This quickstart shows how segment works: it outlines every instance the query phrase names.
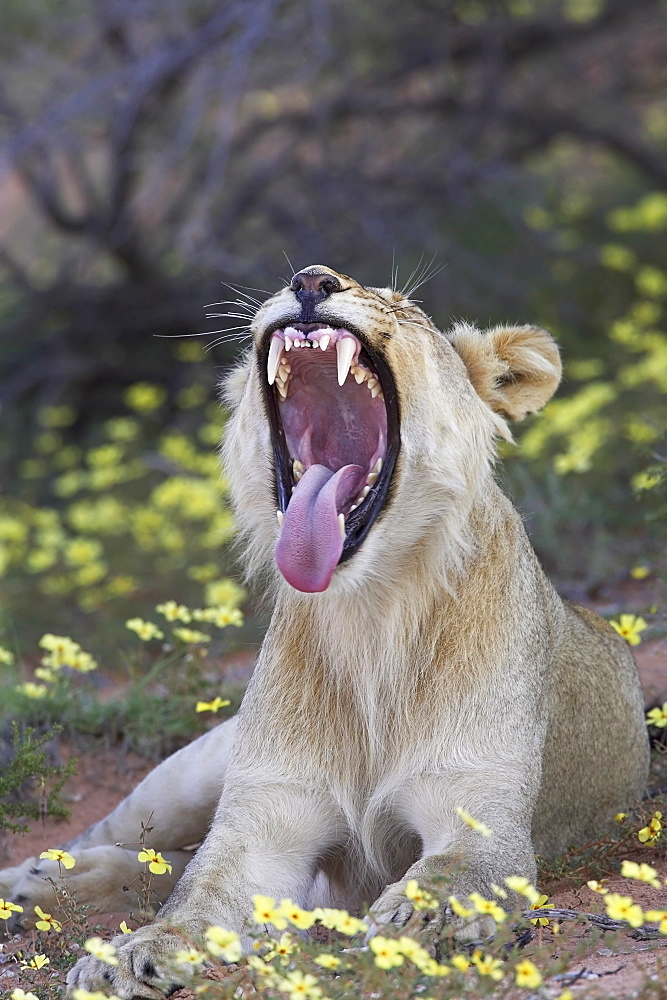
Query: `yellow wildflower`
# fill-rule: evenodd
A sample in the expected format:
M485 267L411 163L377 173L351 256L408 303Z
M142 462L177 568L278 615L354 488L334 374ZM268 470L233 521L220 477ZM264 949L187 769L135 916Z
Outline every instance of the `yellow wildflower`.
M460 972L465 972L470 967L471 963L469 959L463 955L459 954L456 954L450 957L450 964Z
M545 907L549 908L552 906L548 902L548 895L542 893L534 902L530 904L530 910L538 910ZM534 925L545 926L549 924L549 919L543 916L529 921Z
M595 880L591 880L587 881L587 885L592 891L597 893L601 895L606 895L610 891L606 888L604 888L604 882L608 880L603 879L599 882Z
M528 959L525 959L515 965L516 980L516 984L523 987L536 988L542 984L543 978L536 966Z
M207 605L214 606L224 606L228 608L236 608L247 598L247 591L233 580L229 579L211 580L207 585L205 591L205 597Z
M655 811L648 825L640 830L637 835L640 842L652 847L656 844L660 836L662 828L662 813L659 811Z
M646 720L647 724L659 728L667 727L667 701L660 707L656 707L652 709L647 713Z
M615 813L614 820L617 822L621 822L625 819L626 819L628 814L625 812L620 812L616 814Z
M280 912L291 923L300 929L308 929L315 923L316 917L314 912L302 909L290 899L283 899L280 904ZM229 704L228 700L225 704Z
M191 611L184 605L179 605L175 600L170 600L156 606L156 611L164 616L168 622L179 620L186 624L190 623L192 619Z
M223 699L217 695L214 700L210 702L199 701L196 703L195 710L197 712L211 711L217 713L220 708L229 706L231 703L229 699Z
M646 921L658 923L658 929L660 933L667 935L667 910L649 910L644 913L644 917Z
M335 930L349 936L353 936L358 933L366 931L367 927L364 921L350 915L346 910L330 908L317 907L313 911L314 916L326 929Z
M608 916L613 919L626 921L631 927L636 928L642 926L644 922L644 916L641 907L633 901L632 897L620 895L615 893L608 893L605 898L605 903Z
M194 948L190 948L177 951L174 956L174 961L179 965L183 967L197 968L201 966L205 960L206 956L201 952Z
M0 897L0 919L8 920L11 916L12 912L23 912L23 907L8 900L6 901Z
M253 902L254 906L253 919L256 923L262 924L271 923L279 930L283 930L287 927L287 922L274 898L258 894L253 896Z
M45 913L39 906L35 906L34 910L40 919L36 922L35 926L40 930L47 931L52 930L56 932L60 932L62 928L62 924L49 913Z
M341 959L329 953L322 953L314 957L314 962L329 970L333 970L341 965Z
M352 916L344 910L340 910L335 920L334 929L340 933L349 936L353 936L366 930L366 926L364 921Z
M127 406L140 413L147 413L156 410L162 405L166 398L166 390L161 386L147 382L138 382L129 387L124 394L124 400Z
M475 911L474 908L467 908L458 900L456 896L453 895L448 898L448 902L453 912L459 917L463 919L468 919L474 916Z
M299 970L295 970L288 973L285 977L280 979L279 986L280 990L288 993L290 1000L302 1000L303 997L307 1000L319 1000L322 996L322 992L318 985L317 978L308 973L304 973Z
M21 963L21 968L25 970L32 969L40 970L41 969L50 963L50 959L44 954L40 954L34 956L27 961Z
M501 923L506 919L507 915L505 911L499 904L494 901L487 900L478 893L473 891L469 897L478 914L491 915L496 923Z
M285 964L289 955L295 950L296 943L293 937L288 933L283 933L279 941L275 942L272 949L264 956L264 961L268 962L277 957L283 960L283 964Z
M398 939L398 944L403 955L411 961L423 974L431 976L445 976L449 974L450 970L447 966L439 964L429 953L412 938L408 936L403 936Z
M37 995L30 991L26 992L20 988L15 988L10 995L11 1000L38 1000Z
M206 643L210 642L210 636L202 632L187 628L179 627L172 630L175 637L188 644L197 644L206 642Z
M492 829L482 822L476 819L469 813L466 810L459 806L455 810L458 816L472 829L478 832L483 836L487 837L492 835Z
M132 933L132 931L128 926L125 920L124 920L119 923L119 928L123 934L127 934Z
M87 940L84 944L84 948L96 958L105 963L112 966L116 966L119 964L116 955L114 946L109 942L103 941L101 937L96 936Z
M646 622L642 617L631 614L620 614L620 620L610 620L609 624L632 646L638 645L641 642L640 633L648 627Z
M75 859L66 851L59 849L48 849L40 854L40 859L52 860L56 861L68 870L74 867L76 863Z
M14 661L14 657L13 653L5 648L0 646L0 664L7 665L12 665Z
M415 910L431 910L436 909L438 905L438 901L435 897L419 886L417 880L411 879L406 882L404 891L406 896L412 903Z
M238 962L242 954L242 950L239 937L236 932L230 931L218 926L213 925L208 927L205 933L205 938L207 950L216 957L220 957L225 961L231 963Z
M137 854L137 858L140 862L147 863L150 871L154 874L163 874L172 872L172 866L164 858L160 852L157 852L151 848L145 848Z
M492 890L496 896L503 899L507 899L508 895L505 889L500 886L496 885L495 883L491 883L490 886Z
M540 899L540 895L536 888L532 885L526 877L520 876L509 876L504 879L505 884L514 892L527 898L531 904L535 904Z
M43 684L38 684L28 681L15 686L15 690L29 698L37 699L45 697L48 692L48 688Z
M638 565L631 568L630 574L633 579L640 580L644 579L650 575L650 570L648 566L642 565Z
M655 888L660 888L661 884L658 878L658 871L646 863L637 863L627 860L623 860L621 868L621 875L627 878L631 878L648 883Z
M137 617L125 621L125 627L135 632L142 641L148 641L152 639L160 639L164 638L164 633L152 622Z
M389 969L396 966L400 966L404 961L404 957L401 952L399 942L391 939L378 935L370 939L369 946L375 956L375 964L382 969Z
M243 615L239 609L222 606L215 606L202 609L194 609L192 613L193 619L197 621L203 621L214 625L219 628L224 628L230 625L239 626L243 625Z
M471 962L475 965L480 975L488 976L493 980L498 981L503 978L504 972L502 961L489 955L485 955L477 948L471 957Z

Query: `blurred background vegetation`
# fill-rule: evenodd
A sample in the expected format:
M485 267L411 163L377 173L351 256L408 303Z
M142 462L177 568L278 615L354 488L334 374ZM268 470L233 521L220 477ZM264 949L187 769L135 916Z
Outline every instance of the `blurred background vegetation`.
M659 574L665 548L667 425L667 4L662 0L377 0L5 0L0 17L0 274L0 566L2 593L0 643L26 653L45 630L73 633L98 657L129 615L148 614L160 600L217 605L232 565L227 545L234 531L215 454L223 417L216 400L216 382L242 345L249 304L278 288L294 269L319 261L374 285L441 269L416 293L440 326L460 316L485 325L508 320L541 324L553 332L563 348L566 378L556 400L518 431L519 448L506 450L501 474L525 517L546 567L566 589L593 588L631 568ZM258 635L253 617L241 638Z

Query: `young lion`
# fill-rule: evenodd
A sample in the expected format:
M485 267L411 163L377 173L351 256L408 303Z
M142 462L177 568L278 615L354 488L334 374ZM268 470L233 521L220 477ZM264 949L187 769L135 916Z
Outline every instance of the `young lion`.
M181 942L168 928L173 923L197 939L211 923L239 931L245 946L254 893L290 898L302 905L370 905L371 929L406 923L412 909L403 889L409 878L425 883L450 872L450 892L464 900L472 890L491 897L491 885L513 874L535 879L535 851L547 858L600 832L643 794L649 752L637 674L626 644L595 614L562 602L546 579L525 535L519 515L493 480L492 461L496 437L511 439L505 419L518 420L546 404L558 385L561 368L556 344L545 331L528 326L480 331L463 323L442 334L419 308L392 289L368 288L324 266L308 266L258 310L252 325L254 348L228 380L227 398L234 411L226 433L225 460L250 572L270 574L276 591L276 609L239 715L160 765L127 801L73 844L80 897L116 907L136 855L110 845L136 839L139 823L153 813L152 846L167 853L181 877L154 924L115 940L120 965L111 968L88 956L71 971L68 985L91 988L104 973L118 996L159 996L161 967ZM39 902L45 866L30 873L23 868L11 898ZM494 831L488 838L464 823L460 807ZM191 862L180 848L202 837L212 816L211 830ZM476 938L492 931L492 919L482 916L466 933Z

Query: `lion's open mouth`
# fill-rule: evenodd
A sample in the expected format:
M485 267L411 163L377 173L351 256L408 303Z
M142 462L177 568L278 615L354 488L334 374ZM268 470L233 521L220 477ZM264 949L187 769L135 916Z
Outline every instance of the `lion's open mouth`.
M266 335L260 361L273 442L279 519L281 531L276 550L276 564L287 581L298 590L313 593L327 589L336 566L356 552L385 503L399 447L397 398L393 377L384 359L364 342L360 334L342 326L292 323L274 329Z

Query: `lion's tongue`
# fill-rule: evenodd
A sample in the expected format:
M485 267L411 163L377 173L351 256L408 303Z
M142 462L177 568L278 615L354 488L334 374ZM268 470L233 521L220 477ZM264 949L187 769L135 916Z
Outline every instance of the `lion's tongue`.
M294 490L285 515L282 529L275 553L277 566L288 583L297 590L309 593L322 592L328 587L343 549L343 542L337 517L360 492L364 484L366 472L358 465L346 465L335 473L324 466L315 464L308 468Z

